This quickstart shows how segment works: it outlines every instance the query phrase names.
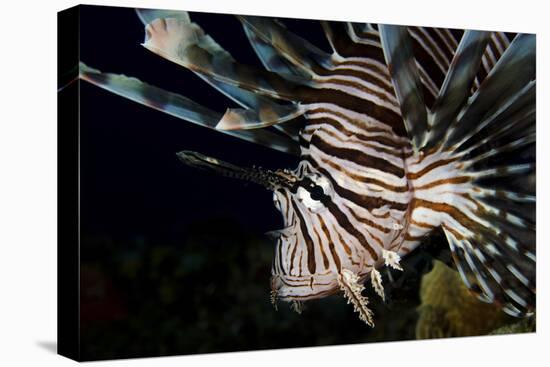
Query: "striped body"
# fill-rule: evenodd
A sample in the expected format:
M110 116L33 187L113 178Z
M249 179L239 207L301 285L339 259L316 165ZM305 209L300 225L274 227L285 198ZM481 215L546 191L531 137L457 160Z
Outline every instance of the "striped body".
M403 257L413 250L429 232L441 225L443 207L469 178L460 175L456 157L438 152L432 155L415 154L407 138L399 136L381 125L378 127L354 112L328 104L306 106L308 122L302 133L302 161L294 173L299 181L306 177L313 177L313 182L325 177L329 183L325 200L312 200L308 194L282 189L275 192L273 201L283 216L285 228L278 238L272 270L272 287L280 299L304 300L322 297L338 290L337 275L344 269L349 269L364 279L372 270L384 264L382 250L393 251ZM315 206L316 202L320 202L318 210Z
M449 185L463 183L463 179L451 179L454 159L449 159L449 155L438 152L429 156L423 153L415 153L408 138L401 128L401 112L384 58L378 31L373 28L358 30L349 26L347 30L362 52L366 57L344 57L335 52L332 57L333 70L317 69L313 76L320 89L340 92L338 100L304 105L306 124L300 135L302 161L294 173L298 179L312 175L326 178L330 183L328 198L319 210L312 211L300 195L284 189L274 192L274 203L283 215L285 229L278 238L272 270L272 291L282 300L305 300L319 298L339 291L338 276L343 269L349 269L363 280L369 276L372 270L385 265L381 250L392 251L403 256L415 249L426 235L441 224L437 201L432 201L437 195L455 191ZM422 28L410 28L415 48L424 52L425 62L417 62L425 90L426 99L433 103L461 36L446 29L432 29L430 33ZM494 43L507 47L507 38L501 34L494 34ZM494 64L495 58L485 61L488 71ZM332 46L338 51L337 40L332 39ZM433 48L434 44L445 46ZM348 100L360 101L351 104ZM329 36L329 26L325 24ZM480 72L482 79L486 73Z
M275 252L272 273L272 288L280 299L306 300L321 297L335 292L338 288L337 276L344 269L349 269L364 279L373 268L383 264L381 249L409 251L418 243L407 235L412 194L406 174L406 159L413 154L407 140L389 132L372 132L349 124L346 120L352 114L359 125L366 124L354 113L321 105L314 105L308 113L308 125L303 132L302 162L294 173L299 180L309 176L314 183L326 181L323 200L313 200L308 190L293 193L285 188L274 192L275 205L283 214L285 230L281 232ZM336 122L350 129L335 129L331 122Z

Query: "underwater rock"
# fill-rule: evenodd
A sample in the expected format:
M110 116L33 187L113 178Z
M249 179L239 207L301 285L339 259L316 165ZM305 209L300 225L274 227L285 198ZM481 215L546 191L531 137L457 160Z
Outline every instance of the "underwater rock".
M490 335L499 335L508 334L523 333L536 332L536 315L526 318L511 324L500 327L490 332Z
M421 303L418 308L419 316L416 327L416 338L421 339L451 337L485 335L502 326L517 320L505 314L494 305L481 302L469 291L460 278L458 273L440 261L434 259L434 268L422 278L420 293Z

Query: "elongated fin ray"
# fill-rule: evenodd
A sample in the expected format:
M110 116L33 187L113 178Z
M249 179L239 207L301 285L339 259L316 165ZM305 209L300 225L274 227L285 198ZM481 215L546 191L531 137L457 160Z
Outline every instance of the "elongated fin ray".
M97 70L80 63L80 78L118 95L181 119L209 128L214 129L222 117L222 114L211 110L187 98L143 82L135 78L109 73L103 73ZM220 130L224 133L286 153L295 155L299 155L299 145L288 137L265 130L243 131L228 131Z
M432 135L428 147L435 146L438 140L443 141L438 149L428 149L424 152L432 162L438 158L451 163L434 175L432 184L425 184L430 179L424 178L422 182L429 190L415 194L424 199L415 199L415 206L428 210L440 218L442 227L447 238L458 270L465 283L481 300L498 304L508 314L520 317L529 315L535 310L536 280L535 151L536 132L535 115L536 86L535 75L535 39L533 35L518 34L505 51L502 40L497 54L493 48L495 40L494 33L488 40L486 35L466 32L454 57L447 77L434 106ZM475 90L474 72L492 65L480 86ZM465 57L468 42L474 56ZM491 42L490 53L486 47L481 42ZM466 101L466 97L473 88L475 93ZM483 58L490 58L492 62L485 62ZM455 64L466 69L460 71Z
M81 62L79 71L81 79L96 85L111 92L139 103L159 110L167 113L173 116L213 129L221 117L221 114L205 107L185 97L175 93L168 92L149 84L143 82L136 78L109 73L104 73L96 69L94 69Z
M296 67L285 58L280 53L273 45L268 42L265 42L257 33L252 30L251 26L244 22L243 23L243 28L248 39L256 54L266 69L270 71L275 72L283 76L287 74L292 75L297 75L303 77L308 77L308 73Z
M522 105L523 101L518 98L513 103L520 106L507 105L508 109L503 109L493 114L480 123L484 127L476 129L476 133L483 132L479 138L467 136L463 139L464 143L458 146L458 151L462 155L468 155L475 156L480 149L484 149L487 143L496 139L506 141L507 143L520 141L527 137L535 134L536 106L532 103L527 102L529 98L534 98L535 92L534 81L531 86L526 86L531 89L522 96L527 99L526 104ZM501 123L505 119L506 123Z
M458 238L456 232L448 229L443 229L451 246L455 261L465 283L482 301L495 303L502 307L504 311L512 316L519 317L531 315L535 301L534 290L536 286L533 270L534 263L529 257L524 255L522 260L509 260L508 256L519 257L516 255L504 252L501 245L485 238L482 243L478 240Z
M144 8L136 8L135 10L139 18L144 26L159 18L174 18L181 19L185 21L190 21L189 15L187 11L171 10L150 9Z
M302 71L302 75L306 74L313 76L318 73L320 68L330 68L331 64L330 60L330 56L306 40L296 35L288 30L280 23L270 18L250 16L239 16L239 19L265 43L270 45L283 57Z
M362 58L370 60L379 65L385 65L385 59L380 42L380 38L377 31L363 35L368 39L358 38L350 23L345 22L321 21L326 37L335 53L341 58Z
M380 25L380 34L385 57L389 68L396 95L399 101L402 115L406 129L413 143L414 148L418 150L424 146L427 129L427 113L422 91L422 86L413 54L410 36L406 27L387 25Z
M517 93L531 81L535 79L535 35L519 34L515 38L481 85L461 112L456 122L451 126L445 139L445 147L451 147L472 131L483 117L489 111L500 107L500 102L507 99Z
M295 118L303 114L304 110L300 105L294 104L285 106L281 105L269 104L271 105L266 105L256 110L236 109L228 109L216 127L217 129L228 130L253 129L262 128L282 123Z
M534 104L536 89L536 81L530 81L523 88L516 93L499 101L497 105L493 107L486 113L484 118L476 123L470 131L466 132L460 141L456 142L454 147L457 151L461 151L470 147L476 143L476 136L480 136L491 135L505 128L511 129L517 121L516 116L523 116L535 108ZM527 132L523 131L519 133L523 135ZM478 134L483 131L485 134Z
M229 98L243 107L246 108L258 109L260 106L268 104L270 100L257 94L244 90L233 85L224 83L200 73L195 73L213 87ZM135 9L140 19L145 26L159 18L175 18L186 23L192 24L188 12L184 11L178 11L146 9Z
M297 77L293 77L291 82L288 78L283 78L277 74L249 67L245 67L235 62L229 53L219 46L212 38L205 34L198 25L172 18L167 19L157 19L146 27L146 39L143 45L151 51L169 60L196 72L204 74L219 81L275 98L297 101L300 86L308 86L310 81Z
M382 47L380 43L379 34L376 30L367 24L361 23L348 23L346 29L348 34L350 38L353 42L358 43L369 44L380 48Z
M431 109L445 78L458 43L456 37L461 37L461 31L454 34L447 29L426 27L418 27L414 26L408 28L412 43L413 52L415 56L420 78L423 85L423 95L427 107Z
M486 49L483 55L481 64L476 77L476 81L473 87L473 93L477 90L494 67L504 52L509 46L510 42L507 35L503 32L491 32L490 40L487 45Z
M449 126L460 109L467 100L485 49L490 36L488 32L472 31L466 31L456 51L445 79L429 115L430 124L428 142L424 149L430 149L440 141Z

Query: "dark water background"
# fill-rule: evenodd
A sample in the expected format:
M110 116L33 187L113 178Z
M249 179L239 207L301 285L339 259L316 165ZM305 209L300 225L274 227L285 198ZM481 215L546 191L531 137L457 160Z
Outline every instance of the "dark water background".
M269 279L273 245L263 236L264 232L281 227L282 221L272 202L271 193L259 187L197 171L178 162L176 151L193 150L242 165L259 165L269 168L294 168L297 162L295 158L179 120L109 93L86 83L81 83L81 308L82 355L84 359L102 359L324 345L412 339L417 315L419 281L430 260L421 252L407 261L405 275L397 274L386 306L367 286L376 318L376 329L366 326L340 296L309 302L301 315L292 312L285 302L276 312L269 301ZM190 72L153 54L142 47L144 28L132 9L83 6L81 13L81 61L97 69L134 76L168 90L181 93L204 105L221 112L233 104ZM247 40L238 21L233 16L193 13L191 17L242 63L260 65ZM289 26L326 48L319 24L307 21L290 21Z

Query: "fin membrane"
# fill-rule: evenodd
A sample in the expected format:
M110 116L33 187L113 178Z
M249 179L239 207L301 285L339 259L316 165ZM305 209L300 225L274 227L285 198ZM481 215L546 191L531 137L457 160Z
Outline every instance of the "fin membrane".
M294 75L291 80L282 77L275 73L238 64L229 53L221 47L196 24L181 19L171 18L159 18L148 24L146 28L146 38L143 46L165 58L198 73L203 74L218 81L274 98L286 100L293 102L299 100L299 87L311 85L308 80Z
M417 205L439 214L444 232L448 240L457 267L465 283L481 300L498 304L508 314L519 317L529 315L535 310L536 290L536 238L535 197L536 123L535 36L520 33L499 56L493 66L474 93L470 94L480 70L494 36L483 32L466 31L463 36L451 63L443 85L429 114L429 127L426 144L419 148L436 159L441 154L441 160L451 157L451 164L434 176L433 187L422 195L428 203L417 200Z
M214 129L222 118L222 114L211 110L185 97L146 83L132 77L108 73L104 73L80 63L79 78L118 95L181 119L209 128ZM241 130L218 130L230 135L283 152L294 155L299 155L299 144L287 136L264 129L251 131Z

